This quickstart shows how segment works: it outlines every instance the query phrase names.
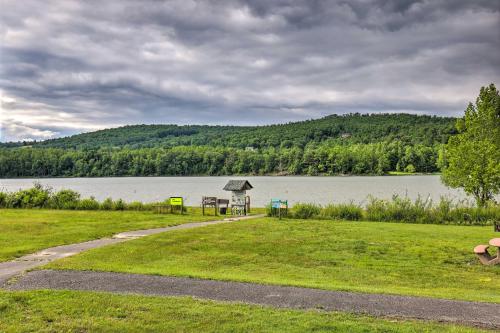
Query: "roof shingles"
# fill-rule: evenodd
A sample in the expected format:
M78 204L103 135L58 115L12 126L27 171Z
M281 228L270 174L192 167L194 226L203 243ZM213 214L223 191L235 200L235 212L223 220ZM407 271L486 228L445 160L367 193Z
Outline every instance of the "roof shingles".
M253 186L246 180L229 180L227 184L224 186L223 190L230 191L240 191L249 190L253 188Z

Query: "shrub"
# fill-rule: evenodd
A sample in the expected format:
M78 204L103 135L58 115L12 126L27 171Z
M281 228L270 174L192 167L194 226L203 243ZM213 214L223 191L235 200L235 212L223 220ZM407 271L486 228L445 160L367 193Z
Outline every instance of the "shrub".
M272 205L271 204L267 204L265 208L266 210L266 216L270 217L273 216L272 207Z
M67 189L63 189L54 194L51 198L51 207L58 209L75 209L79 206L80 195L78 192L71 190Z
M43 187L40 183L35 183L32 188L11 193L5 196L5 206L11 208L43 208L48 206L51 193L51 189L47 187Z
M337 219L350 220L361 220L363 216L363 210L360 206L355 204L351 202L347 204L330 204L322 208L320 215L325 218Z
M6 208L7 206L8 194L4 192L0 192L0 208Z
M293 217L302 219L306 219L319 215L321 211L321 206L317 205L313 203L297 203L293 208Z
M77 209L82 210L98 210L100 207L99 202L95 200L94 196L89 198L86 198L79 201L77 207Z
M145 207L143 203L139 201L134 201L127 204L127 209L129 210L140 211L145 209Z
M113 208L113 200L110 198L106 198L100 205L100 209L103 210L112 210Z
M113 209L116 210L121 210L121 211L125 210L126 206L125 202L121 199L119 199L113 203Z

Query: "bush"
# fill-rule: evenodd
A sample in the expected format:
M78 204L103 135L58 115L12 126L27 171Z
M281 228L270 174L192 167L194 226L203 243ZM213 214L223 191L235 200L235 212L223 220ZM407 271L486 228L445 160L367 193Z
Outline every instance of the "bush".
M112 210L114 205L113 204L113 200L110 198L106 198L100 205L100 209L103 210Z
M394 195L391 201L378 199L369 196L369 201L366 207L366 216L367 220L376 221L400 221L416 223L430 223L433 219L431 213L432 201L428 200L422 200L419 196L415 202L413 202L408 198L402 198L396 195Z
M130 210L138 211L145 210L145 207L143 203L138 201L133 201L135 202L132 202L127 205L127 209Z
M82 210L98 210L100 207L100 205L98 201L96 201L94 197L90 197L90 198L83 199L78 202L77 209Z
M8 194L4 192L0 192L0 208L6 208L7 206Z
M48 207L51 194L51 189L43 187L40 183L35 183L33 187L29 189L24 190L20 190L16 192L5 194L4 198L5 202L5 207L12 208L41 208Z
M75 191L67 189L63 189L54 194L51 198L51 207L58 209L75 209L79 206L80 194Z
M120 210L122 211L126 209L126 205L124 201L121 199L119 199L113 203L113 209L116 210Z
M293 217L303 219L307 219L319 215L321 211L321 206L317 205L313 203L297 203L293 208Z
M321 211L320 215L324 218L338 219L349 220L361 220L363 216L363 210L360 206L355 204L351 202L352 203L346 204L330 204L324 207Z

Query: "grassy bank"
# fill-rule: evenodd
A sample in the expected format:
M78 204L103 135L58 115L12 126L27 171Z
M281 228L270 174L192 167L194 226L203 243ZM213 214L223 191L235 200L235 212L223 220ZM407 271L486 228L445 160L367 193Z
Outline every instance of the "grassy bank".
M443 197L439 202L434 203L430 200L422 200L420 197L413 201L408 198L395 196L390 200L386 200L369 197L368 203L364 206L352 203L335 204L331 204L324 206L312 203L299 203L293 206L288 215L293 218L308 219L355 220L434 224L482 225L491 225L496 222L500 221L500 205L492 203L485 207L479 207L463 202L457 203ZM268 207L268 215L272 214Z
M0 332L102 332L136 332L140 331L171 332L325 332L450 332L458 333L473 332L484 332L478 329L427 322L387 320L364 316L316 311L278 310L265 307L204 301L187 298L153 297L99 293L58 291L38 291L34 292L0 292Z
M480 264L472 252L473 247L494 237L494 233L490 227L429 225L359 222L343 222L308 220L279 220L267 218L184 231L175 231L89 251L76 256L51 263L48 267L58 269L94 270L167 275L241 281L376 293L385 293L493 302L500 302L500 267L487 267Z
M214 216L205 216L195 213L181 215L163 214L157 214L147 211L83 211L61 210L29 209L0 209L0 261L6 261L48 247L86 241L113 235L118 232L174 225L194 221L213 220Z

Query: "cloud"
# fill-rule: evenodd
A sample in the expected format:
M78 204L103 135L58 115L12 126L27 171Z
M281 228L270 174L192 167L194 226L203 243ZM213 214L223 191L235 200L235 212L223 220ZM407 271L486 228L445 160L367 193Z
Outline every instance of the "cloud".
M39 139L134 123L263 124L311 118L333 113L364 112L405 112L454 116L460 115L468 102L474 99L482 85L500 82L500 10L498 1L395 1L385 0L323 1L297 0L200 1L188 0L166 1L27 1L4 0L0 21L0 85L2 100L0 140Z

